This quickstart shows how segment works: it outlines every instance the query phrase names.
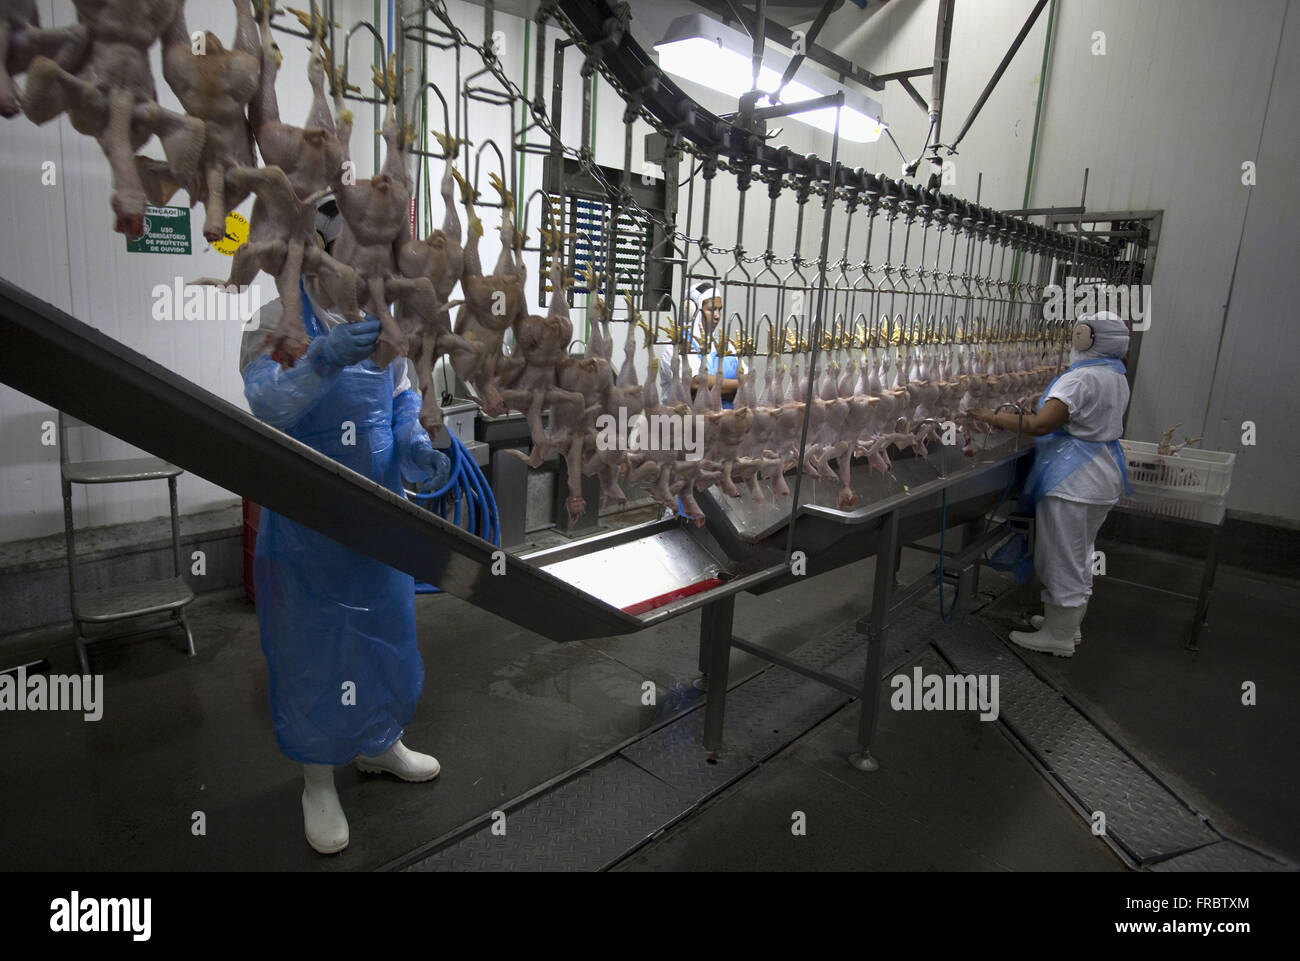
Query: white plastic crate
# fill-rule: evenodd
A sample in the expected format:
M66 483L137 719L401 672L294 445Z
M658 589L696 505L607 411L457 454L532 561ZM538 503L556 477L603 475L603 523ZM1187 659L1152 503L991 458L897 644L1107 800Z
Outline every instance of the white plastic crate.
M1185 520L1217 525L1222 522L1226 509L1226 499L1223 495L1189 493L1173 490L1166 492L1159 488L1134 485L1134 496L1119 499L1118 506L1132 510Z
M1120 443L1124 450L1129 479L1135 489L1142 488L1157 490L1162 494L1196 494L1213 495L1225 500L1229 489L1235 454L1231 453L1185 448L1176 454L1166 455L1158 453L1158 444L1121 439Z

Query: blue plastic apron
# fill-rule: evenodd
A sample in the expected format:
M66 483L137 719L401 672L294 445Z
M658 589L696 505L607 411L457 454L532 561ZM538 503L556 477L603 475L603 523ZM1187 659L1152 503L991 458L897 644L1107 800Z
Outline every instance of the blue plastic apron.
M274 512L262 511L254 560L254 576L262 647L268 663L271 710L277 742L288 758L304 763L343 765L359 755L378 756L392 746L414 715L425 677L415 634L413 578ZM322 399L286 433L398 494L403 492L397 451L392 432L393 368L378 369L367 359L344 369ZM312 339L326 333L304 293L302 305L305 330ZM345 421L355 424L355 444L343 444Z
M1024 491L1020 499L1020 509L1032 513L1039 502L1057 488L1074 472L1091 461L1103 447L1109 449L1120 470L1126 496L1133 493L1129 483L1123 450L1117 439L1109 442L1084 441L1062 428L1050 434L1035 439L1035 460L1024 486ZM1114 358L1098 358L1076 362L1051 382L1041 395L1036 409L1041 412L1052 387L1065 373L1087 366L1104 365L1123 375L1127 372L1122 361Z

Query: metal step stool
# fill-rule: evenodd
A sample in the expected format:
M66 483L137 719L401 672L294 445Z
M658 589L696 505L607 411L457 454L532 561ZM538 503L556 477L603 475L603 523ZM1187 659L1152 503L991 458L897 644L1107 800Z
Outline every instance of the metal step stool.
M83 675L90 673L86 643L147 633L157 630L154 626L88 637L83 630L84 624L106 624L164 613L185 631L188 653L192 656L196 653L191 630L186 620L184 609L196 596L183 578L180 553L176 479L182 472L180 468L154 457L93 461L70 461L69 456L68 429L87 425L60 412L58 421L61 476L69 577L70 599L78 657ZM175 576L98 590L77 590L75 535L72 507L72 485L131 483L164 479L168 482Z

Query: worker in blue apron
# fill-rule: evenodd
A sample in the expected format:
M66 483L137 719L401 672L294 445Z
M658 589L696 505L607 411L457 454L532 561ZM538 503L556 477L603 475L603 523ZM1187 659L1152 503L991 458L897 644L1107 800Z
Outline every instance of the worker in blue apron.
M417 644L412 577L274 512L261 511L254 564L257 616L269 673L269 692L276 740L285 755L304 765L303 811L307 841L320 853L340 852L349 842L348 826L334 786L334 767L355 761L363 772L389 773L408 781L428 781L440 772L436 758L406 749L400 737L414 714L423 686L423 665ZM283 370L270 356L267 334L280 318L280 301L267 303L246 335L240 363L250 410L262 420L396 493L403 493L402 477L426 489L438 489L449 478L450 464L419 424L420 395L411 388L405 357L380 370L370 361L380 330L377 318L350 324L327 304L308 279L301 288L303 321L311 344L294 366ZM316 221L320 241L330 245L341 227L335 210L326 210Z
M687 358L693 378L689 389L711 388L721 368L722 381L720 387L723 409L733 409L738 383L739 358L735 354L725 353L719 357L715 339L716 330L722 315L722 298L714 286L705 280L688 291L692 307L692 322L687 334ZM661 397L665 396L671 383L674 367L674 345L663 345L658 348ZM701 337L694 336L697 323L701 331Z
M1119 315L1104 312L1081 317L1074 328L1070 365L1041 394L1036 412L1022 418L1015 412L974 411L976 418L1011 431L1020 428L1035 437L1036 456L1020 499L1020 509L1035 513L1034 567L1043 585L1044 615L1030 619L1036 631L1011 631L1010 641L1027 649L1069 658L1082 641L1081 625L1092 591L1092 572L1095 538L1107 514L1120 497L1131 493L1120 439L1130 394L1123 360L1129 346L1129 330Z

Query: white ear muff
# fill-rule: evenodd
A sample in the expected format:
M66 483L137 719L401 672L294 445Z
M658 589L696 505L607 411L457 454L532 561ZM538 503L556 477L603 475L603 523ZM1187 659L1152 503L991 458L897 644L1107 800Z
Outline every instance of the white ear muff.
M1091 349L1095 342L1095 333L1091 325L1084 323L1079 323L1074 328L1072 342L1073 348L1081 353Z

